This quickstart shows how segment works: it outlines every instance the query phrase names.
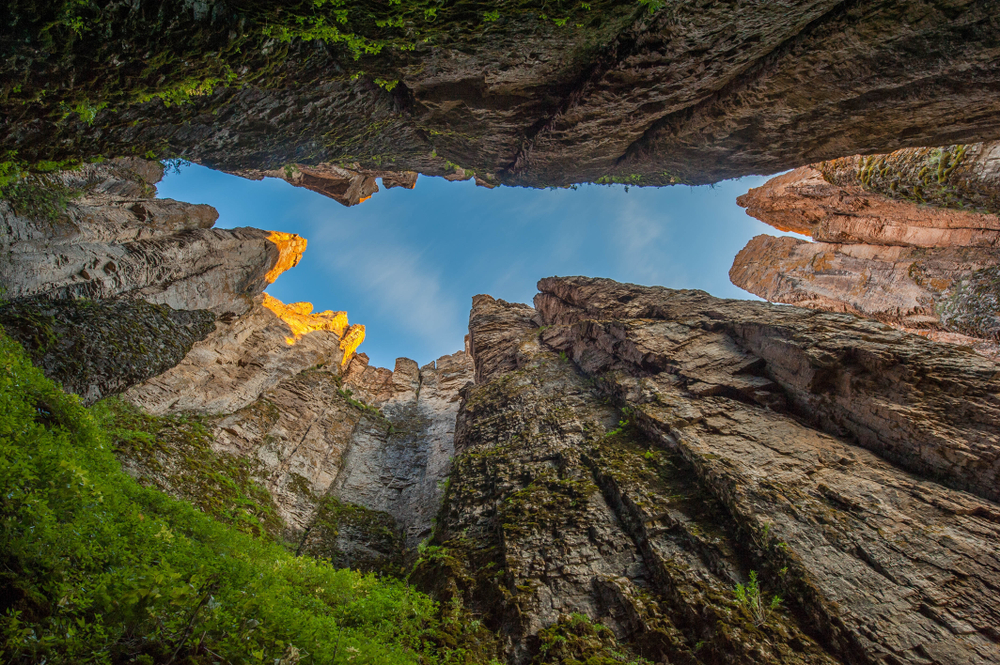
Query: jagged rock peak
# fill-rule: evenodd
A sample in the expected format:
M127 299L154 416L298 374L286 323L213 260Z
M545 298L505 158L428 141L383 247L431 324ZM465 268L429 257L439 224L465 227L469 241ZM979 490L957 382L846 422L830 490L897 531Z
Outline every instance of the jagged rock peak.
M349 325L346 311L333 312L329 310L317 313L312 313L313 307L311 303L301 302L286 305L268 294L263 294L262 306L270 310L287 325L293 335L284 339L289 346L297 343L305 335L318 331L326 331L334 333L340 340L341 364L345 365L354 357L354 353L365 337L365 326L360 324Z

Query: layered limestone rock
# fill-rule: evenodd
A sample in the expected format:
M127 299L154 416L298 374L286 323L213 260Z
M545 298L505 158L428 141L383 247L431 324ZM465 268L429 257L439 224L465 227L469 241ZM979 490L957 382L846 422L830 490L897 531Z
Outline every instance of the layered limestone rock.
M473 367L469 355L463 350L418 368L414 360L398 359L391 377L371 404L377 406L391 426L384 441L374 447L371 440L361 440L352 445L344 461L344 471L333 486L333 491L341 500L389 513L402 529L406 546L411 549L429 535L432 521L437 512L455 451L454 434L461 389L472 382ZM343 385L353 388L355 384L348 375Z
M296 235L248 228L227 230L211 228L219 215L212 207L156 198L155 184L163 174L162 165L128 158L24 181L19 196L0 201L0 249L9 257L0 267L0 284L9 298L33 296L100 299L115 298L139 299L180 309L207 309L219 314L239 314L248 310L252 297L264 290L282 271L296 265L307 243ZM52 197L65 197L63 204L51 203Z
M235 460L250 460L254 478L268 493L282 524L281 533L304 552L333 559L341 565L399 572L403 555L429 533L454 453L454 427L460 389L472 379L472 364L464 350L420 368L412 360L398 359L395 371L369 367L367 357L354 353L364 336L364 326L348 324L345 312L312 312L309 303L284 304L262 293L247 314L219 321L215 331L197 343L177 366L129 390L123 397L150 414L201 417L210 435L212 451ZM132 464L136 476L153 478L163 490L181 492L155 468Z
M247 406L267 390L311 367L346 364L364 336L364 325L349 326L346 313L329 311L313 314L309 303L284 304L266 293L255 297L249 311L240 316L219 319L214 332L194 346L180 362L168 371L128 391L125 399L153 414L188 412L205 413L231 413Z
M998 255L995 249L975 247L948 247L932 250L911 247L852 244L811 243L796 238L761 235L752 239L736 257L730 276L732 282L767 300L835 312L846 312L875 319L919 334L932 336L942 341L971 346L982 353L993 356L1000 354L996 341L1000 329L995 281Z
M862 315L946 342L968 345L985 354L1000 358L996 281L998 267L997 242L1000 238L1000 206L1000 143L930 149L903 150L887 155L848 158L800 168L776 178L738 198L749 214L781 230L811 235L818 243L786 237L755 236L737 256L729 275L734 284L770 301Z
M102 15L99 30L75 32L44 14L19 9L13 18L3 78L13 82L3 99L0 149L30 162L100 154L111 156L163 149L226 171L282 169L285 165L360 164L361 168L477 177L488 183L553 187L583 181L641 184L703 183L751 173L772 172L829 158L915 146L995 139L1000 135L1000 56L992 1L878 0L862 3L810 0L776 3L616 2L601 0L555 9L542 3L522 2L500 8L487 1L432 9L398 6L293 9L274 3L233 6L216 0L147 10L145 0L131 10ZM360 52L336 39L325 44L313 37L340 18L339 29ZM40 44L65 34L66 51L56 62ZM190 44L184 60L175 57L177 42ZM164 89L147 89L160 76ZM133 84L134 70L149 74Z
M997 365L978 356L850 316L713 298L702 292L639 287L583 277L540 281L536 309L478 296L469 321L477 383L464 393L456 437L459 453L429 551L411 577L446 598L459 596L504 638L512 663L548 663L569 613L581 613L612 628L615 639L586 653L637 653L656 662L803 663L992 663L1000 659L1000 604L993 589L1000 567L1000 508L996 491L1000 462ZM733 590L754 572L762 584L763 610L752 611Z
M737 198L737 203L746 209L748 214L780 230L807 235L818 241L830 243L856 243L918 247L994 247L1000 239L1000 218L996 214L919 205L868 190L859 183L838 185L830 182L817 167L805 166L779 176ZM983 182L978 181L980 191L988 189Z

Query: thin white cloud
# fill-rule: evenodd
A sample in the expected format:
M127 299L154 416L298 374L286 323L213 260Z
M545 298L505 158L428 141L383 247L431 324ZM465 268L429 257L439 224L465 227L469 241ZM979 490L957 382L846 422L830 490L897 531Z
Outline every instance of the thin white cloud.
M615 215L613 242L616 249L618 268L622 275L628 275L628 280L643 284L656 284L680 288L683 275L676 267L665 249L669 247L670 239L669 227L670 219L666 214L645 202L638 196L626 197L619 205Z
M404 332L432 345L456 336L456 330L463 332L466 322L467 303L459 304L444 286L440 268L429 264L424 252L391 241L388 236L370 228L342 225L330 219L326 221L315 220L311 234L316 245L336 249L325 258L323 269L332 277L367 297L381 316L394 320Z

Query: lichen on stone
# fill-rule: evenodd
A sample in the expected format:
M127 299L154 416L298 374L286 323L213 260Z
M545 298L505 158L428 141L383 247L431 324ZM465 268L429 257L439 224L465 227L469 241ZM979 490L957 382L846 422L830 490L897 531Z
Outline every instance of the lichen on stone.
M205 310L179 310L138 300L47 299L37 297L16 299L0 305L0 323L9 335L23 344L35 363L51 378L62 383L65 390L80 394L86 404L92 403L104 397L117 394L176 365L196 342L204 338L214 329L215 315Z

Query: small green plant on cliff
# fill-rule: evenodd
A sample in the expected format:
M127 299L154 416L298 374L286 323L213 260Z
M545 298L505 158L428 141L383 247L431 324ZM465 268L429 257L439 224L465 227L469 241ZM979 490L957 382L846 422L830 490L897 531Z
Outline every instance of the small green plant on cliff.
M540 643L539 654L532 660L532 665L621 665L651 665L650 661L629 653L619 645L611 629L599 623L592 622L586 615L575 613L567 617L563 617L556 623L538 632Z
M667 4L666 0L638 0L639 4L643 6L647 9L649 15L653 15Z
M734 589L734 593L738 606L746 612L755 625L760 626L766 622L772 613L779 608L782 601L781 596L775 595L767 602L761 592L756 571L750 571L747 585L738 583Z

